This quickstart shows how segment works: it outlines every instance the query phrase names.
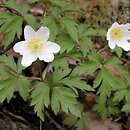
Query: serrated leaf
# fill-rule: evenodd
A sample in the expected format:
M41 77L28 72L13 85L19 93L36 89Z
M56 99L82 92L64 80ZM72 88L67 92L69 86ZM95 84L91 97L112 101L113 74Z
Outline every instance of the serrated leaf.
M41 22L41 23L43 26L47 26L49 28L50 32L50 38L49 39L54 41L56 37L56 36L58 33L58 26L55 20L52 16L46 16L48 17L44 17Z
M78 27L78 32L79 38L81 38L85 35L83 35L85 31L86 31L89 26L90 25L84 24L80 24Z
M12 76L10 76L2 80L0 80L0 100L1 104L7 97L7 101L9 102L13 95L14 90L16 81L17 81L17 78Z
M98 53L94 52L93 52L89 54L88 57L90 61L93 61L101 64L103 60Z
M80 40L80 44L81 50L83 54L84 58L86 56L92 46L92 42L90 38L88 37L82 37Z
M57 114L60 108L61 105L62 110L66 112L67 114L69 110L72 114L73 114L79 117L81 117L81 113L80 113L79 109L78 109L76 104L78 103L76 99L77 95L69 88L61 87L62 86L58 87L54 87L52 91L52 95L51 102L52 110L53 110L55 114Z
M13 57L11 56L7 56L3 55L1 56L0 57L0 62L4 63L4 65L9 67L13 70L17 72L17 66L15 62Z
M35 105L34 106L34 109L37 114L38 118L39 116L41 120L44 121L44 106L48 107L50 100L49 95L50 91L48 85L46 83L42 83L40 82L35 85L35 89L31 94L31 100L32 98L31 102L31 106Z
M91 74L97 70L99 68L100 64L99 62L91 61L85 61L87 62L83 62L79 64L79 66L74 69L74 73L80 75L86 72L89 74Z
M71 38L76 42L78 42L78 34L77 27L76 29L77 23L73 20L71 19L66 17L62 17L60 21L60 23L61 27L66 29Z
M23 18L20 16L18 16L12 13L8 13L8 12L6 13L0 13L0 19L6 19L5 21L0 28L0 32L6 33L5 34L5 39L4 46L5 48L13 41L16 34L17 34L17 35L19 39L22 33L22 28Z
M33 15L29 14L24 14L23 16L25 21L26 21L28 25L29 25L35 29L36 27L36 19Z
M53 84L58 84L61 79L62 79L69 74L71 70L69 68L64 70L60 69L57 69L53 74Z
M68 65L67 61L64 57L60 58L62 57L58 58L55 58L52 63L55 69L61 68L64 69L68 69ZM64 64L63 65L63 63L64 63Z
M125 104L121 110L122 111L126 112L130 112L130 103L129 102Z
M19 76L17 83L18 84L19 92L22 98L26 101L29 94L28 90L30 85L30 81L26 78L23 76Z
M66 116L63 122L65 124L69 126L70 127L75 127L76 129L77 130L83 130L87 128L88 128L91 122L90 118L88 113L82 113L82 118L79 118L71 114L68 114L67 117Z
M18 73L22 73L22 70L26 69L25 68L21 63L21 58L19 58L17 62L17 69Z
M6 70L4 66L1 65L0 68L0 77L2 78L8 76L9 76L9 74Z
M117 45L116 48L114 50L119 57L121 57L121 56L123 52L122 48L118 47Z
M74 126L76 124L78 117L75 116L71 114L68 114L66 118L64 119L63 124L65 124L69 126L70 127Z
M119 102L123 99L125 98L125 94L127 91L127 89L123 89L125 90L120 90L115 93L113 101L114 100L115 101L119 101Z
M97 30L89 27L82 33L82 37L87 36L96 36L97 34Z
M71 51L74 47L76 43L75 42L68 34L61 34L63 35L59 35L57 39L60 46L61 47L60 52L61 53L65 52L66 50L67 52L67 53Z
M85 83L86 82L80 79L80 78L76 76L77 77L72 77L68 76L70 77L65 78L60 81L60 83L64 84L72 88L73 87L77 88L81 90L94 91L94 89L90 86Z
M100 84L103 78L102 73L102 71L100 71L96 77L94 81L93 88L97 88Z
M110 57L106 62L108 64L113 67L118 64L122 64L122 60L121 62L118 58L114 57Z
M81 13L81 11L77 8L71 5L65 4L60 4L61 8L55 8L52 13L54 16L57 16L67 12L74 12Z
M29 8L29 6L28 5L24 3L25 4L19 4L14 0L10 0L5 3L6 7L13 9L20 13L22 15L26 14Z

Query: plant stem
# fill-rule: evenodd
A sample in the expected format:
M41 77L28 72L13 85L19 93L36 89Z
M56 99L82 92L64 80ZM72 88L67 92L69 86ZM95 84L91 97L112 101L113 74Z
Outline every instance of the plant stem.
M49 112L46 111L45 114L50 121L51 119L51 122L55 125L58 130L65 130L65 128L64 128L59 124L50 116Z
M46 75L46 73L47 73L50 66L50 63L48 63L48 64L44 71L43 70L41 77L42 75L42 77L43 82Z

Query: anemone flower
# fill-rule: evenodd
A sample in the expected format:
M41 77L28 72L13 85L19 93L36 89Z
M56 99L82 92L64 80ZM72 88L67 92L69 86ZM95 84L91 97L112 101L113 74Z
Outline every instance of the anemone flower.
M53 61L54 57L54 54L52 53L58 53L60 49L60 46L57 44L53 42L49 41L48 42L49 34L49 29L46 27L42 27L37 31L35 32L31 26L27 25L26 25L24 29L24 35L25 41L21 41L15 44L13 48L15 52L19 53L23 56L22 59L21 64L26 67L30 66L32 63L33 62L37 60L38 57L42 62L42 60L46 62L50 62Z
M130 39L130 30L129 32L130 27L130 23L125 24L121 24L119 25L116 21L115 24L114 22L109 30L108 29L107 36L108 44L111 49L113 49L117 46L116 45L120 47L126 51L129 51L130 49L130 42L127 41Z

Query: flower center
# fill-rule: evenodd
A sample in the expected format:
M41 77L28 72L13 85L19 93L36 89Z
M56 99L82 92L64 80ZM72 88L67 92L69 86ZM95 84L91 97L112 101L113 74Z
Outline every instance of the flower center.
M43 45L42 41L38 38L34 38L36 39L31 39L28 43L28 47L31 51L33 53L37 53L41 52L42 48L43 50Z
M121 40L123 36L123 33L121 29L119 28L116 28L112 29L111 35L112 33L112 38L115 40Z

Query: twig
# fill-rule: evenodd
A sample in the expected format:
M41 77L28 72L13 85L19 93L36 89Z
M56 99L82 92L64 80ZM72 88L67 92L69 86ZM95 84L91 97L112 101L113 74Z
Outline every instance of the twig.
M16 115L15 115L12 113L6 110L2 110L2 111L4 114L9 116L21 122L23 122L28 125L29 124L30 124L27 120L20 116Z
M105 50L106 48L107 50L108 45L106 45L106 46L99 50L98 53L99 53Z
M50 66L50 62L45 69L42 74L42 78L43 82L46 75L46 73L47 73Z
M58 130L67 130L64 128L53 119L47 111L45 111L45 114L50 121L51 119L51 122L55 125Z
M42 130L42 121L40 119L40 130Z

